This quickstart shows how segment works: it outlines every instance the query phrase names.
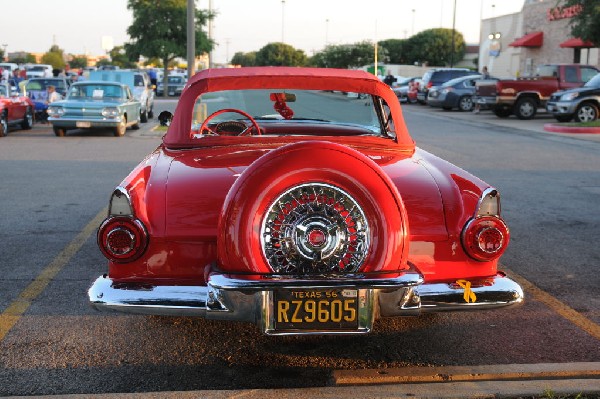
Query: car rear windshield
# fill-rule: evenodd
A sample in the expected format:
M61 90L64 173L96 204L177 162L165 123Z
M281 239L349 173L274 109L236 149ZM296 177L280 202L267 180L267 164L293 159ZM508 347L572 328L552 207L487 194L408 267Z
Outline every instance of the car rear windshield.
M361 129L365 134L374 135L382 135L383 127L377 112L374 99L364 94L321 91L313 90L260 90L233 90L205 93L197 99L192 120L192 131L198 131L203 122L214 113L226 109L234 109L242 111L253 117L259 124L272 122L276 121L281 124L313 124L316 130L325 125L343 127L354 130ZM242 115L231 112L225 112L211 118L211 123L215 123L239 120L248 120Z
M436 83L442 83L455 78L465 76L470 73L472 73L470 71L454 70L448 70L446 71L439 71L434 74L432 78L433 82Z

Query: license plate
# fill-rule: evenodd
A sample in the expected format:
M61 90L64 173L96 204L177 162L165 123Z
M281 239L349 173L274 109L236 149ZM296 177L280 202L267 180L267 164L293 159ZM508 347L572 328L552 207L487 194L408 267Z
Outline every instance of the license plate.
M90 122L82 121L77 121L76 123L76 127L79 128L89 128L91 127L91 123Z
M273 306L274 326L276 331L306 330L323 331L357 331L359 326L359 300L358 289L331 289L300 289L278 290L274 291L273 300Z
M174 96L174 92L170 92L168 93L170 96Z

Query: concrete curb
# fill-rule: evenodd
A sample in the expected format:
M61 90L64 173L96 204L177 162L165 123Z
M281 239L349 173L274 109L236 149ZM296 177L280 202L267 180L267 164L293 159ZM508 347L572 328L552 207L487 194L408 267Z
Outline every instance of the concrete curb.
M583 127L567 126L559 124L549 123L543 126L544 130L549 132L558 133L564 133L585 134L600 134L600 127Z
M579 379L600 378L600 362L585 362L581 363L521 364L470 366L430 367L412 367L388 369L350 370L337 370L332 373L332 384L337 386L350 385L383 384L419 383L448 382L499 381L544 380L569 379Z

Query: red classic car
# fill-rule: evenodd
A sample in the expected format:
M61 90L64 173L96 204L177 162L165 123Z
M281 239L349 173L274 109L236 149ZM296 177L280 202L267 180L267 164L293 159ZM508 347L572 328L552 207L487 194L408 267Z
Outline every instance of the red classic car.
M421 312L487 309L522 303L522 288L496 268L509 240L509 230L500 215L500 192L459 168L415 146L407 130L396 94L374 76L362 71L276 67L204 70L188 81L161 145L144 159L112 193L108 215L98 230L98 245L108 260L108 273L98 278L87 293L94 308L144 314L198 316L210 319L255 322L265 334L329 334L370 332L377 317L417 315ZM339 93L361 94L361 101Z
M3 82L0 85L0 137L4 137L8 132L10 127L15 125L20 127L23 129L31 129L33 125L33 119L34 105L28 97L21 96L17 93L11 93L10 87L7 83Z

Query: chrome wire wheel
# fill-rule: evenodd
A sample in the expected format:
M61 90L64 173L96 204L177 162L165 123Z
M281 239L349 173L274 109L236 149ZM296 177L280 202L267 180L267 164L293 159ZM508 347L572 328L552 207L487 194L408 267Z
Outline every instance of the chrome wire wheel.
M261 224L261 247L268 264L275 273L286 274L307 274L352 273L358 271L365 260L369 250L369 227L363 210L349 194L337 187L322 183L309 183L292 187L279 196L269 207Z

